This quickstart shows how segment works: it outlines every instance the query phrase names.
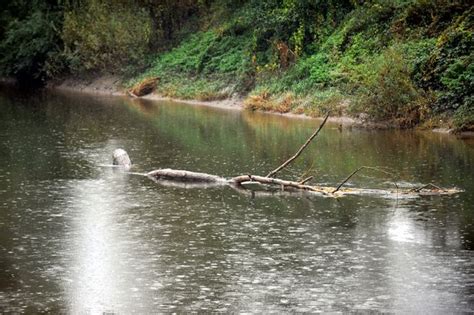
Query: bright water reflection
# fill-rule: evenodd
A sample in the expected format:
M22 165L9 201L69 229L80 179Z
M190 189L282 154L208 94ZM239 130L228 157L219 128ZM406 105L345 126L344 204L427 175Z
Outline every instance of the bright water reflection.
M3 162L0 166L0 312L64 312L76 314L179 312L200 311L265 313L270 312L362 311L439 313L473 311L474 273L472 248L473 232L474 143L438 135L408 132L371 132L345 129L341 132L334 126L328 126L304 156L281 176L296 178L309 169L321 183L335 183L359 165L391 167L407 185L431 182L464 188L466 192L457 196L398 200L367 197L349 197L336 200L305 195L252 197L227 188L190 189L159 186L143 177L100 166L109 163L113 148L123 147L130 153L137 172L167 167L209 172L228 177L244 172L264 174L296 149L316 124L309 120L293 120L275 116L162 103L134 102L117 98L96 98L77 95L40 95L33 98L0 97L0 154ZM368 174L354 180L353 184L366 187L390 187L392 183L379 174Z

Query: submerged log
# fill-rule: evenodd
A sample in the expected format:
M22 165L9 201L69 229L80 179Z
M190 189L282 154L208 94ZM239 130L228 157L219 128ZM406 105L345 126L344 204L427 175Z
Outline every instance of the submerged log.
M115 149L112 156L113 158L113 165L116 165L121 166L127 169L128 169L131 167L132 163L127 152L125 150L121 149Z

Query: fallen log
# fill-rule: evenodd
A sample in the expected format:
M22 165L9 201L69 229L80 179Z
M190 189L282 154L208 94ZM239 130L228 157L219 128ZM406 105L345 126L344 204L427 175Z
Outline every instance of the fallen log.
M168 186L174 186L186 188L203 188L221 186L230 186L240 192L250 192L254 195L262 195L267 196L276 194L300 192L314 194L327 197L341 197L351 195L369 195L390 198L413 198L421 196L448 195L458 193L463 191L455 188L441 190L437 188L429 189L429 185L422 186L421 189L399 189L395 183L396 189L379 189L347 188L328 186L306 185L299 182L292 181L255 175L241 175L228 179L218 176L205 173L192 172L183 170L165 169L159 169L145 174L150 178L156 182ZM262 185L261 190L253 184ZM267 188L273 188L270 192Z
M379 168L364 166L360 167L347 176L337 187L308 185L306 183L314 177L310 176L300 181L293 181L276 178L274 178L275 174L282 170L299 157L304 150L310 143L320 132L324 126L329 116L327 115L316 131L311 134L311 135L295 154L278 167L272 171L267 176L251 175L241 175L228 179L215 175L204 173L182 170L168 169L158 169L143 175L145 175L156 182L168 185L186 187L230 186L239 191L248 191L247 187L256 183L266 188L270 187L281 193L304 192L330 197L338 197L348 195L373 195L384 196L394 198L404 197L408 198L426 195L444 195L458 193L462 191L456 188L448 189L441 188L433 184L426 185L413 189L400 190L397 184L394 182L396 190L378 189L342 188L355 174L364 169L370 169L382 172L386 174L393 175L393 174ZM114 164L122 165L126 167L130 167L131 163L127 153L123 149L118 149L113 153ZM255 191L253 189L250 194L255 195ZM266 192L265 195L272 192Z
M305 185L300 182L289 181L276 178L266 177L255 175L242 175L232 178L229 182L231 184L242 187L244 183L251 182L257 182L261 184L268 185L273 185L279 187L282 191L289 190L302 190L309 191L325 195L327 195L328 191L316 186Z
M193 172L184 170L164 169L159 169L150 172L146 174L149 178L156 180L163 180L185 182L200 183L209 184L213 183L218 184L224 184L228 182L225 178L205 173Z

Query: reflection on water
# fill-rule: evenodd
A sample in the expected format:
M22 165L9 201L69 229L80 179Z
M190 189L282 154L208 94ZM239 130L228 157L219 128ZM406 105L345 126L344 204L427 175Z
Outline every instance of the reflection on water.
M75 210L77 214L72 225L72 236L70 242L65 243L65 247L74 249L71 257L73 272L70 287L68 285L69 297L73 304L72 313L80 313L85 309L93 313L99 313L104 311L112 311L117 308L128 313L132 311L131 305L119 304L136 290L135 283L140 275L127 272L128 255L140 257L140 253L135 253L134 248L127 245L138 243L119 220L123 212L132 207L127 201L127 194L120 190L120 182L111 189L109 183L104 180L79 181L70 193L75 199Z
M228 187L189 189L156 185L144 177L101 166L110 163L112 150L120 146L128 151L135 163L133 172L145 172L161 167L179 168L212 173L227 177L243 173L265 174L297 149L317 123L311 120L293 120L277 116L175 104L120 99L46 94L28 98L4 95L0 99L0 210L0 312L42 312L84 314L212 311L217 312L275 312L358 311L443 313L472 311L474 306L473 226L474 144L469 141L427 133L384 131L374 132L344 129L329 125L294 165L282 173L283 177L297 179L304 173L315 176L316 182L335 184L360 165L389 167L405 185L433 182L445 186L458 186L467 192L456 196L399 200L352 196L334 200L301 194L257 197L241 194ZM352 185L377 188L393 186L392 180L378 174L366 173L350 181Z

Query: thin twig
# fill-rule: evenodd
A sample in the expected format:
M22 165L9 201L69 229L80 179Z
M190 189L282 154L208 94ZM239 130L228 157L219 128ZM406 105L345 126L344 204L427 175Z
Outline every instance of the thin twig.
M351 178L360 171L364 169L368 169L375 170L392 176L395 174L394 173L383 170L379 168L366 166L362 166L360 167L354 171L348 176L337 186L335 190L332 191L332 193L334 193L340 190L345 183L351 179L349 178ZM392 183L396 186L397 192L397 196L398 194L398 190L399 188L397 183L395 182Z
M274 170L269 173L266 177L272 177L288 165L300 155L303 151L309 144L318 134L321 130L325 124L329 116L329 114L328 113L319 127L307 140L294 155Z
M332 193L336 193L347 181L357 173L366 167L363 166L361 167L360 167L354 171L341 182Z
M311 176L308 176L314 169L315 160L313 160L310 167L298 178L300 178L300 182L305 181L303 182L308 182L305 180L304 179Z
M434 188L444 192L448 191L447 190L441 187L431 183L424 185L420 187L412 189L411 191L414 192L419 192L424 189L430 187L434 187Z
M310 176L306 178L298 182L302 185L306 183L312 179L313 179L313 176Z

